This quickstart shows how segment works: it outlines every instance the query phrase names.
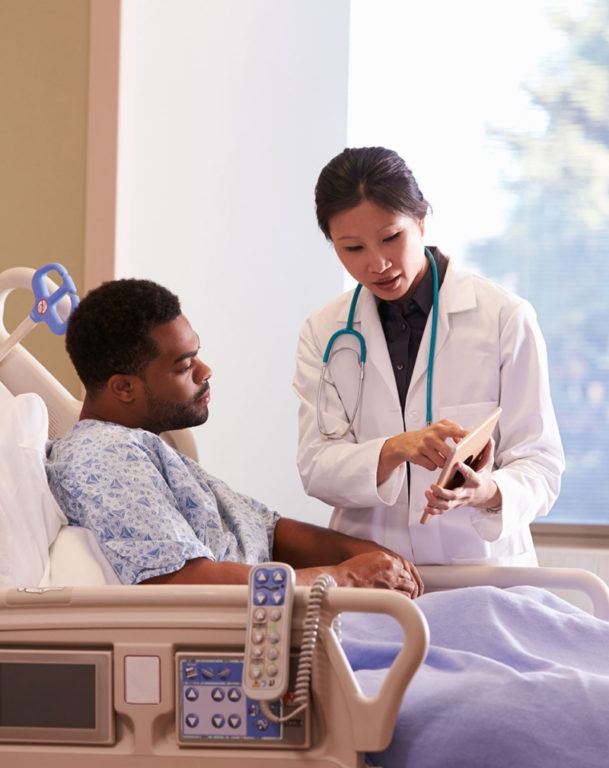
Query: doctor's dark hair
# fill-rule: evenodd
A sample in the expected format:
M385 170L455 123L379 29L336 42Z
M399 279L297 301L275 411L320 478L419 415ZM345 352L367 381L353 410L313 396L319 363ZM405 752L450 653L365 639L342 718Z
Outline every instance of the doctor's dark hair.
M148 363L159 354L158 346L150 336L150 332L159 325L175 320L181 314L180 299L167 289L151 281L134 279L121 279L107 282L90 291L75 309L69 320L66 335L66 348L74 366L88 394L93 396L115 374L141 375Z
M336 214L354 207L367 199L385 209L398 212L419 220L425 217L430 207L429 203L425 199L412 173L403 160L395 151L381 147L365 147L363 148L347 148L335 157L322 169L315 188L315 202L318 225L327 239L331 240L330 227L330 219Z

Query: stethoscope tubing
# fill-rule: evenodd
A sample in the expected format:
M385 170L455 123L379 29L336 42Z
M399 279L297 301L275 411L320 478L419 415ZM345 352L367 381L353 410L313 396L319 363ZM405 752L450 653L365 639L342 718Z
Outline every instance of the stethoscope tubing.
M432 318L429 353L427 371L426 410L426 421L428 427L432 422L432 395L433 373L437 332L438 314L439 283L437 266L434 257L430 250L426 246L425 253L429 261L432 273L433 285Z
M331 336L326 346L322 360L322 367L318 386L316 407L318 428L322 436L331 439L338 439L343 437L351 430L361 403L367 351L365 339L361 333L353 328L354 316L362 286L359 282L356 287L352 298L345 328L337 331ZM321 397L323 384L326 383L325 375L335 341L342 335L353 335L357 340L360 348L359 359L359 381L355 407L346 427L338 431L328 431L324 428L321 411ZM432 398L433 372L437 332L439 285L437 266L434 258L429 248L425 247L425 253L431 266L433 283L432 319L427 374L426 399L426 422L428 426L432 423Z

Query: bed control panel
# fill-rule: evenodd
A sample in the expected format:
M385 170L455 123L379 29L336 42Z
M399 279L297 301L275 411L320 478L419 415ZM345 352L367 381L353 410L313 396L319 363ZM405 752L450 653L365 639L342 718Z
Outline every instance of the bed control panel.
M259 701L247 695L242 682L244 667L243 655L196 653L179 652L177 656L177 704L176 708L178 743L183 746L245 746L305 748L309 747L309 713L305 712L283 723L272 722L264 715ZM277 717L288 714L296 708L291 703L293 694L288 690L280 699L270 704L271 710ZM295 676L297 661L296 657L291 657L291 678Z

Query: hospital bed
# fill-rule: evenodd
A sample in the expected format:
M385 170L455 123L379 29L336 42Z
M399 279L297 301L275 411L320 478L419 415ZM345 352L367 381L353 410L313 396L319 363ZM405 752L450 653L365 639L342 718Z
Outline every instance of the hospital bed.
M592 574L581 570L428 566L421 568L428 595L414 602L386 590L325 588L317 609L308 708L282 724L274 722L257 700L243 695L241 684L245 640L250 621L246 586L121 586L87 531L69 526L47 488L42 456L46 437L60 435L78 419L79 404L4 327L4 303L11 290L29 287L34 270L19 268L0 273L0 451L2 455L0 482L0 765L31 767L43 760L48 767L160 768L198 766L316 766L359 768L367 764L391 767L524 765L512 750L503 763L503 748L490 760L482 724L489 715L494 739L509 720L510 700L494 713L490 704L464 712L465 720L456 725L467 741L448 740L446 725L470 697L469 681L488 680L488 690L503 697L516 678L528 693L514 687L514 705L560 677L579 695L578 682L585 678L585 706L569 695L563 700L568 712L552 715L570 743L567 721L579 728L597 715L605 725L609 706L609 589ZM311 588L295 588L291 638L291 686L272 712L286 718L296 711L293 695L300 650L310 632ZM567 766L572 756L560 740L537 755L523 734L528 766ZM597 728L581 747L582 765L596 766L589 753L606 759L609 741ZM590 613L573 608L553 593L568 589L588 595ZM537 624L545 638L548 626L560 633L559 649L544 647L540 665L539 640L530 627ZM173 432L165 439L196 458L192 435ZM496 660L470 643L488 630ZM561 648L573 640L577 666L567 671ZM472 742L483 744L479 764L466 754ZM456 755L452 763L439 750L443 740ZM527 726L519 708L514 729ZM454 679L461 694L454 698Z

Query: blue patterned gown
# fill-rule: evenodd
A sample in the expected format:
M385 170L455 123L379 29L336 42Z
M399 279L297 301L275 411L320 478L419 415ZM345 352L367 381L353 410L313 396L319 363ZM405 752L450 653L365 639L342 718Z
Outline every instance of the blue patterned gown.
M214 560L253 564L271 559L274 528L280 516L255 500L232 490L223 482L209 475L197 463L173 449L155 434L141 429L131 429L107 422L83 420L66 435L47 444L47 474L52 493L72 524L89 528L95 535L122 583L130 584L181 569L187 560L202 557Z

